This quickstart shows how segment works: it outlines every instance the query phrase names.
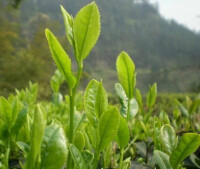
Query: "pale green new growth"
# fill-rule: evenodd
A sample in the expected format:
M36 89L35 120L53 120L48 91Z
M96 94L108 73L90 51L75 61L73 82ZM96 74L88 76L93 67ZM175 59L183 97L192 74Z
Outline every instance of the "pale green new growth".
M10 127L11 127L12 119L12 114L11 107L9 103L4 97L0 97L0 116L3 121Z
M45 31L46 37L48 41L49 47L54 61L59 70L65 78L68 84L70 89L74 88L74 87L76 83L76 79L72 72L71 67L71 61L69 57L64 50L56 38L51 32L50 30L46 29Z
M76 49L76 58L78 62L82 61L83 60L87 57L91 50L93 48L97 41L100 33L100 16L98 8L94 1L92 3L87 5L80 10L76 16L74 20L73 29L74 38Z
M180 141L176 148L172 153L170 157L170 162L173 169L177 169L178 167L186 157L193 153L199 146L200 144L200 135L199 135L195 133L190 133L183 135L183 136Z
M91 80L88 85L85 91L84 98L84 105L88 120L89 120L91 124L95 127L97 126L97 119L95 113L95 111L96 99L99 86L100 83L99 82L95 80Z
M67 155L67 151L66 140L65 135L63 130L60 126L56 124L52 124L45 129L45 131L42 144L41 147L41 169L57 169L62 167L66 159Z
M95 105L95 112L98 119L100 119L101 115L108 109L108 103L107 94L103 86L103 84L101 81L98 88L97 95Z
M100 118L102 114L106 111L108 107L108 103L107 94L103 86L102 82L99 82L95 80L91 80L87 87L85 92L84 99L85 110L87 114L87 116L91 124L96 128L97 124L97 122Z
M147 106L150 108L155 104L157 96L157 86L155 82L152 87L151 86L147 95Z
M82 151L85 145L85 139L83 134L81 134L83 133L79 131L75 133L74 140L74 144L80 152Z
M61 10L63 15L65 26L66 34L67 38L71 45L75 48L74 43L73 32L73 28L72 30L73 26L73 20L72 16L69 15L67 11L62 7L64 6L61 6Z
M77 169L88 169L87 164L86 164L84 159L79 150L72 144L70 144L69 147L69 149L75 164Z
M30 150L28 154L28 156L26 162L26 169L35 169L38 164L38 158L40 157L41 145L43 137L45 126L45 122L42 110L41 111L40 105L37 105L37 108L35 112L34 113L34 117L32 126L31 135Z
M129 99L133 97L133 91L135 83L135 66L133 62L129 56L126 52L121 52L117 59L116 66L117 66L118 78L119 81L122 85Z
M174 150L177 145L177 140L178 142L176 135L176 133L174 129L171 125L167 124L163 126L162 127L160 133L160 141L166 153L170 155L173 150Z
M172 169L172 168L169 161L169 156L163 152L158 150L155 150L154 153L154 161L158 164L160 169Z
M120 117L120 123L117 135L118 136L117 139L118 143L120 147L120 148L124 148L128 145L130 137L129 130L128 126L126 122L126 121L127 120L122 117Z
M119 126L120 120L120 115L118 109L115 107L113 107L104 112L100 119L98 128L99 138L99 146L98 146L100 151L104 150L108 145L114 138L117 133L117 131Z

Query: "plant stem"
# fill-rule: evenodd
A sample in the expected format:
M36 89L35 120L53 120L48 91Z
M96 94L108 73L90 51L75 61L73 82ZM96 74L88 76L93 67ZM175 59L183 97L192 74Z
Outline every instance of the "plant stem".
M73 141L73 128L74 114L74 96L72 96L74 95L70 96L70 117L69 132L69 143L72 143Z
M77 81L74 88L73 87L72 94L70 94L70 117L69 132L69 143L73 143L74 129L74 103L76 93L80 80L83 68L83 66L82 61L81 63L78 67L78 70ZM67 164L67 169L70 169L71 163L71 155L70 152L68 157Z
M98 149L95 153L93 163L93 169L96 169L97 167L100 156L100 153Z
M146 143L146 153L145 162L147 165L148 161L148 153L149 149L148 145L148 141L144 142Z
M9 162L10 148L10 140L6 150L5 157L5 165L6 169L9 169Z
M125 154L129 149L135 142L138 138L138 136L134 137L134 138L128 145L124 152Z
M120 150L120 156L119 169L122 169L123 165L123 158L124 152L124 148L123 148L121 149Z

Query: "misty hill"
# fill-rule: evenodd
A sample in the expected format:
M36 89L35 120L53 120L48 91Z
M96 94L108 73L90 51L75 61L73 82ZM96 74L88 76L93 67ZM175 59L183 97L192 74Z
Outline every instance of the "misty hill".
M130 0L97 0L101 15L101 34L98 42L85 63L87 75L90 78L96 76L103 79L105 85L108 90L112 91L113 85L117 80L115 69L115 65L116 59L121 50L127 51L135 62L137 71L137 86L141 89L146 90L151 83L158 82L158 91L184 92L196 90L200 82L200 78L199 74L200 68L200 35L173 21L164 19L159 13L159 7L144 0L142 3L137 3ZM64 39L64 26L59 6L61 4L71 13L75 16L76 12L84 5L92 1L89 0L66 0L60 1L60 4L56 1L42 0L28 0L22 2L20 8L20 15L21 33L27 42L31 44L29 49L36 58L42 54L34 51L44 51L41 58L47 62L49 66L46 70L51 70L47 73L52 74L52 61L49 60L49 53L43 33L44 27L50 27L63 43L68 51L70 50L69 45Z

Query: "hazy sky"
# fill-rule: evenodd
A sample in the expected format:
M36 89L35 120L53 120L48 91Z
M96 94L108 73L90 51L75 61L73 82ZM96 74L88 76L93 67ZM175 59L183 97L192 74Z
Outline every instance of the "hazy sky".
M158 2L161 15L163 15L165 18L170 19L172 18L178 22L188 27L193 30L200 31L200 0L149 0L152 2Z

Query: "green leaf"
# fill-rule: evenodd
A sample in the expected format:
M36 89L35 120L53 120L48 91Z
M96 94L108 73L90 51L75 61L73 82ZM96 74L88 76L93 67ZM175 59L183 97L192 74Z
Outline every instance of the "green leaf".
M26 163L26 169L35 169L35 168L38 164L39 160L41 145L42 141L45 127L45 120L44 122L43 112L41 110L40 105L37 105L36 111L34 113L34 118L31 130L30 150L28 154L27 160Z
M120 115L118 109L115 107L113 107L104 112L100 119L98 128L99 138L99 145L98 143L99 151L100 151L104 150L109 144L113 139L116 136L119 125L120 119Z
M189 117L189 113L187 109L182 105L184 104L182 104L177 100L175 100L175 102L179 107L180 110L182 114L183 115L187 117Z
M53 125L48 126L45 130L44 136L42 144L41 153L41 169L59 169L64 165L67 155L67 147L65 135L63 130L60 126L56 124L51 124Z
M126 119L125 119L122 117L120 117L120 123L117 135L118 137L118 143L120 147L120 149L125 148L129 142L130 137L129 133L129 129L127 124Z
M80 152L81 151L82 151L85 145L85 139L83 134L79 131L77 132L76 133L74 137L74 144Z
M140 110L143 110L143 103L141 94L139 90L140 89L136 89L135 94L136 99L140 108Z
M200 160L195 154L191 154L190 157L191 160L193 164L195 164L196 167L200 168Z
M161 144L160 141L161 143L160 138L160 129L162 125L162 123L155 115L154 117L154 131L153 135L154 149L159 150L161 150Z
M200 104L200 99L197 99L193 101L192 104L189 109L189 114L191 114L195 113L195 112Z
M131 157L126 158L123 162L123 168L121 169L130 169L131 167Z
M182 162L185 158L194 152L199 147L200 143L200 135L199 135L195 133L189 133L184 135L183 135L179 143L172 153L170 157L170 162L173 169L177 169L177 168Z
M70 144L69 147L70 152L74 161L75 165L77 169L88 169L88 168L85 161L80 152L73 144Z
M85 150L81 152L82 156L84 160L88 166L92 163L94 156L92 153L87 150Z
M157 96L157 86L155 82L152 87L151 86L147 95L147 106L150 108L155 104Z
M95 113L95 109L97 93L99 88L99 84L100 84L99 82L95 80L91 80L88 85L85 91L84 98L84 105L87 116L88 119L93 126L94 127L96 128L97 126L97 119Z
M12 111L10 103L3 97L0 97L0 118L6 123L9 128L11 127L12 119Z
M110 166L113 153L112 148L113 150L112 143L109 144L109 145L103 153L103 165L104 163L103 167L105 168L109 168Z
M116 93L119 98L121 105L121 107L120 112L123 117L126 117L127 116L128 104L128 98L125 91L124 90L121 84L120 83L116 83L115 85L115 89Z
M102 82L100 82L97 93L95 105L95 110L96 116L99 120L101 116L108 108L108 103L107 94L103 86Z
M67 38L70 43L73 47L75 47L74 45L73 30L73 20L72 15L71 17L65 9L64 9L62 5L61 4L61 9L64 21L66 33Z
M25 108L20 111L14 124L12 128L11 129L12 134L17 135L20 129L26 121L26 119L28 111L28 106L25 107Z
M91 145L95 148L96 148L97 142L97 138L96 129L90 124L92 123L88 123L85 132L86 130L86 133L89 139Z
M133 90L135 86L135 66L133 62L129 56L126 52L121 52L117 59L116 66L117 66L118 78L119 81L122 85L129 99L133 97Z
M81 61L85 59L87 57L91 50L93 48L97 41L100 33L100 16L99 11L97 6L93 1L92 3L87 5L80 10L76 16L74 20L73 28L74 40L75 40L76 52L77 61Z
M9 136L8 127L6 123L7 122L4 122L1 118L0 121L0 139L1 137L0 141L6 139L4 140L8 139Z
M161 144L164 149L166 153L170 155L172 151L176 148L178 140L177 136L176 138L176 133L174 129L171 125L167 124L163 126L162 127L160 133L160 140Z
M130 101L129 109L130 113L130 117L132 118L135 117L138 111L138 104L135 98L132 98Z
M12 124L13 126L17 118L20 108L19 100L18 97L15 97L15 98L12 103L11 105L12 109Z
M25 157L26 157L30 150L30 147L25 143L21 141L19 141L18 140L17 145L23 152Z
M71 67L71 61L69 57L64 50L56 38L51 32L50 30L46 29L45 32L46 36L49 46L53 59L57 67L67 82L69 86L70 90L71 89L75 86L76 82L76 79L72 72Z
M159 151L160 150L155 150L154 153L154 158L153 158L156 164L158 164L159 168L162 169L172 169L172 168L169 161L169 156L163 152Z
M59 70L56 70L53 76L52 75L50 82L52 90L53 88L54 93L58 93L59 91L60 86L63 82L64 81L64 77L62 75Z

